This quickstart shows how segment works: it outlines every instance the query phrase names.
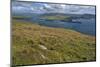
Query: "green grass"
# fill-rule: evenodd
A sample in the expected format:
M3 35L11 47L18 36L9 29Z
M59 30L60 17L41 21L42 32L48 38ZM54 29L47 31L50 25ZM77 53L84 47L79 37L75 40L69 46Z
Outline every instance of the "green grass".
M69 20L71 18L68 16L61 16L58 15L54 16L43 16L42 19L55 20Z
M42 26L35 24L31 24L33 23L23 21L13 20L12 25L12 55L13 65L19 65L34 64L38 64L53 63L70 62L88 61L94 61L96 60L95 49L96 51L95 45L96 47L95 38L95 37L82 34L77 32L73 30L66 29L60 28L55 28Z

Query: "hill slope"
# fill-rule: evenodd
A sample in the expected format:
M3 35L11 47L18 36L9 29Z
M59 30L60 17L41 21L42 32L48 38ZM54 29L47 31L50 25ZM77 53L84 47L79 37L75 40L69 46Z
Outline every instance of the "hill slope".
M95 43L95 37L90 36L82 34L72 30L66 29L56 28L46 27L35 24L34 24L27 22L23 21L13 20L12 27L12 47L13 65L20 65L33 64L37 64L54 63L71 62L88 61L95 61L95 48L96 44Z

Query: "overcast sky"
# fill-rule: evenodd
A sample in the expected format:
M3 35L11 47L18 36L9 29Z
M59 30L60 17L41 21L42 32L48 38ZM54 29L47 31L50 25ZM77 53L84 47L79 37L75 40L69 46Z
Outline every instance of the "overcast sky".
M16 13L16 12L19 13L65 13L78 14L95 14L95 7L93 6L86 6L74 5L60 4L47 3L43 3L29 2L12 2L12 11Z

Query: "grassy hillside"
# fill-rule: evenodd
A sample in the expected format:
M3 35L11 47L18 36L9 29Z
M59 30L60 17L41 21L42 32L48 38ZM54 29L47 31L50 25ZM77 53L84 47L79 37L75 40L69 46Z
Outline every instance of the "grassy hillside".
M12 25L12 53L13 65L18 65L35 64L39 64L52 63L69 62L87 61L94 61L96 56L95 55L95 45L96 47L95 41L95 37L90 36L82 34L72 30L66 29L56 28L46 27L35 24L34 24L27 22L23 21L13 20Z
M14 16L11 18L16 19L24 19L31 18L31 16Z

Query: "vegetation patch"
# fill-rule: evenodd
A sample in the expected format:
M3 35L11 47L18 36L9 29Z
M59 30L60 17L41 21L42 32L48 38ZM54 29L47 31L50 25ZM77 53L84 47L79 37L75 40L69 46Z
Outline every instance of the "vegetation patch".
M40 18L43 19L50 20L54 20L67 21L71 21L71 17L69 16L65 16L57 15L53 16L55 15L51 16L44 16Z
M95 37L87 35L82 34L73 30L66 29L60 28L55 28L42 26L35 24L33 24L29 22L21 21L17 20L13 20L12 27L12 56L13 62L12 60L13 65L20 65L33 64L37 64L54 63L71 62L88 61L94 61L96 60L96 56L95 49L96 51L95 45L96 47L95 38Z

